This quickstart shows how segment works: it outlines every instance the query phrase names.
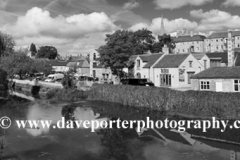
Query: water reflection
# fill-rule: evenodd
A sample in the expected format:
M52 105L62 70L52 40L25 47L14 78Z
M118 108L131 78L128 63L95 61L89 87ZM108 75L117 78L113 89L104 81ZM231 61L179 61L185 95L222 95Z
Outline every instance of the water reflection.
M81 124L80 129L59 129L47 128L29 129L29 125L27 129L18 129L15 123L7 132L10 134L3 135L3 130L0 129L0 140L3 139L5 146L3 153L4 159L11 158L16 158L20 160L32 159L73 160L77 160L81 159L86 160L100 160L104 159L121 160L194 160L224 160L229 159L229 151L200 141L196 139L189 140L189 137L180 135L176 133L160 131L159 130L147 132L142 132L146 135L138 135L135 129L117 129L116 127L112 129L99 129L95 132L91 132L91 129L84 129ZM0 115L11 116L12 120L51 120L53 126L64 116L66 120L107 120L108 117L94 112L91 107L87 107L88 102L84 103L67 105L63 104L54 105L43 101L36 102L30 102L20 107L0 107ZM239 153L236 154L240 157Z

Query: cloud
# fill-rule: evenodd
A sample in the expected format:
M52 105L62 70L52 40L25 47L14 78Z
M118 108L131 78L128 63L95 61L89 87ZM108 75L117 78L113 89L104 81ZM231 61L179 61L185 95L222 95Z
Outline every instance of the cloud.
M194 6L198 6L206 4L206 3L213 2L213 0L154 0L154 3L158 6L155 8L160 9L175 9L180 8L184 6L190 5Z
M42 35L58 38L64 38L68 39L77 38L83 36L84 34L96 32L111 31L116 27L111 21L105 13L97 13L95 12L87 15L83 14L75 15L67 17L59 16L55 18L51 17L49 12L36 7L28 11L25 16L19 17L15 25L7 25L3 26L3 31L13 34L14 37L19 38L26 36L28 37Z
M184 28L182 27L186 27L190 30L194 30L193 29L197 28L198 25L197 22L192 22L186 19L180 18L172 20L169 20L164 18L163 20L164 22L164 26L165 30L167 33L171 33L178 30L179 29ZM135 31L139 29L146 28L150 30L155 34L159 34L161 26L161 22L162 18L154 18L150 24L144 23L140 23L136 24L129 28L132 30Z
M134 0L131 1L124 4L123 9L128 10L130 10L136 8L140 6L140 4Z
M82 51L84 52L91 49L94 49L100 45L104 42L104 34L114 31L118 28L110 19L105 13L99 13L95 12L90 14L83 14L73 15L68 17L58 16L54 18L51 17L49 12L36 7L30 10L23 16L18 17L17 21L13 24L7 24L0 28L2 32L12 35L15 39L18 46L25 46L33 43L39 46L48 45L56 46L61 53L74 53Z
M240 17L237 15L231 15L231 14L227 12L214 9L204 13L202 9L199 10L194 10L190 11L190 15L195 18L200 19L200 22L198 27L197 30L205 31L214 30L218 30L235 29L240 28Z
M227 7L229 6L232 7L236 6L240 6L240 1L238 0L227 0L222 4Z

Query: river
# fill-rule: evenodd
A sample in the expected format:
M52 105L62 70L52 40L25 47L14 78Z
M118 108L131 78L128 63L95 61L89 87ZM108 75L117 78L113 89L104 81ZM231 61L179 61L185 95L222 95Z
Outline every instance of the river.
M3 157L1 159L22 160L104 160L108 159L115 160L194 160L230 160L230 151L219 146L201 142L196 140L191 144L173 139L169 136L169 139L165 140L158 136L157 132L153 131L153 130L146 132L145 136L137 134L136 129L99 129L95 132L91 132L91 129L86 129L82 126L78 129L60 129L46 128L30 129L30 127L23 129L19 129L14 121L17 120L52 120L52 125L55 125L62 117L73 118L79 120L105 120L111 118L109 108L101 111L101 114L96 111L96 106L103 105L88 101L84 101L72 104L51 104L44 100L34 100L29 102L21 102L9 103L0 106L0 117L7 116L13 121L12 126L6 130L0 129L0 144L3 143L0 153ZM240 158L240 154L236 153L239 160Z

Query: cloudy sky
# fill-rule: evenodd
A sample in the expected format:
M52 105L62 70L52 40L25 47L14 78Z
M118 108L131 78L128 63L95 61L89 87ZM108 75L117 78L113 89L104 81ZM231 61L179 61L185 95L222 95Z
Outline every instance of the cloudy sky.
M161 15L163 15L166 31L170 33L175 31L184 27L197 31L221 31L229 29L236 29L240 28L240 0L0 0L0 31L9 34L13 36L18 46L27 46L33 43L39 46L49 45L54 46L58 49L59 53L63 55L74 54L86 54L97 48L104 43L105 34L113 32L118 29L130 29L135 30L143 28L147 28L155 34L159 34L161 23Z

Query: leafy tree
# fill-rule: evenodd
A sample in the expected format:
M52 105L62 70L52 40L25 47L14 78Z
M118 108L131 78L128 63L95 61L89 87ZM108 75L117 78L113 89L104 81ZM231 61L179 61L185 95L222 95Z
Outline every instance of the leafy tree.
M14 52L15 41L13 40L12 36L8 35L9 34L5 34L1 32L0 33L0 57L5 56L3 55L8 55Z
M30 46L31 57L32 56L36 56L37 52L37 50L35 44L32 43Z
M154 41L155 38L152 36L152 32L147 30L148 29L143 29L135 32L131 31L121 30L117 30L115 33L106 35L106 44L97 49L100 55L100 58L98 59L103 66L107 68L107 67L111 67L112 72L120 78L124 75L123 68L126 68L132 65L133 62L129 61L130 56L136 54L142 54L150 49L151 45Z
M57 57L58 53L57 49L55 47L51 46L43 46L41 47L40 47L37 54L37 58L42 58L55 59Z
M167 46L169 49L170 53L172 53L174 48L175 48L175 42L174 44L173 40L170 35L165 34L161 36L158 36L158 41L154 43L153 43L151 51L153 53L157 53L162 52L162 48L164 45L168 45Z
M1 69L0 70L0 91L4 91L7 90L8 86L7 88L8 85L7 74L7 72Z
M20 78L22 78L22 75L26 75L26 74L30 75L30 76L34 74L34 73L43 72L46 74L48 74L51 70L52 69L50 65L46 61L42 60L34 60L27 56L25 53L21 52L15 52L10 55L2 57L0 61L0 68L4 70L9 74L7 75L11 77L15 74L19 75Z

